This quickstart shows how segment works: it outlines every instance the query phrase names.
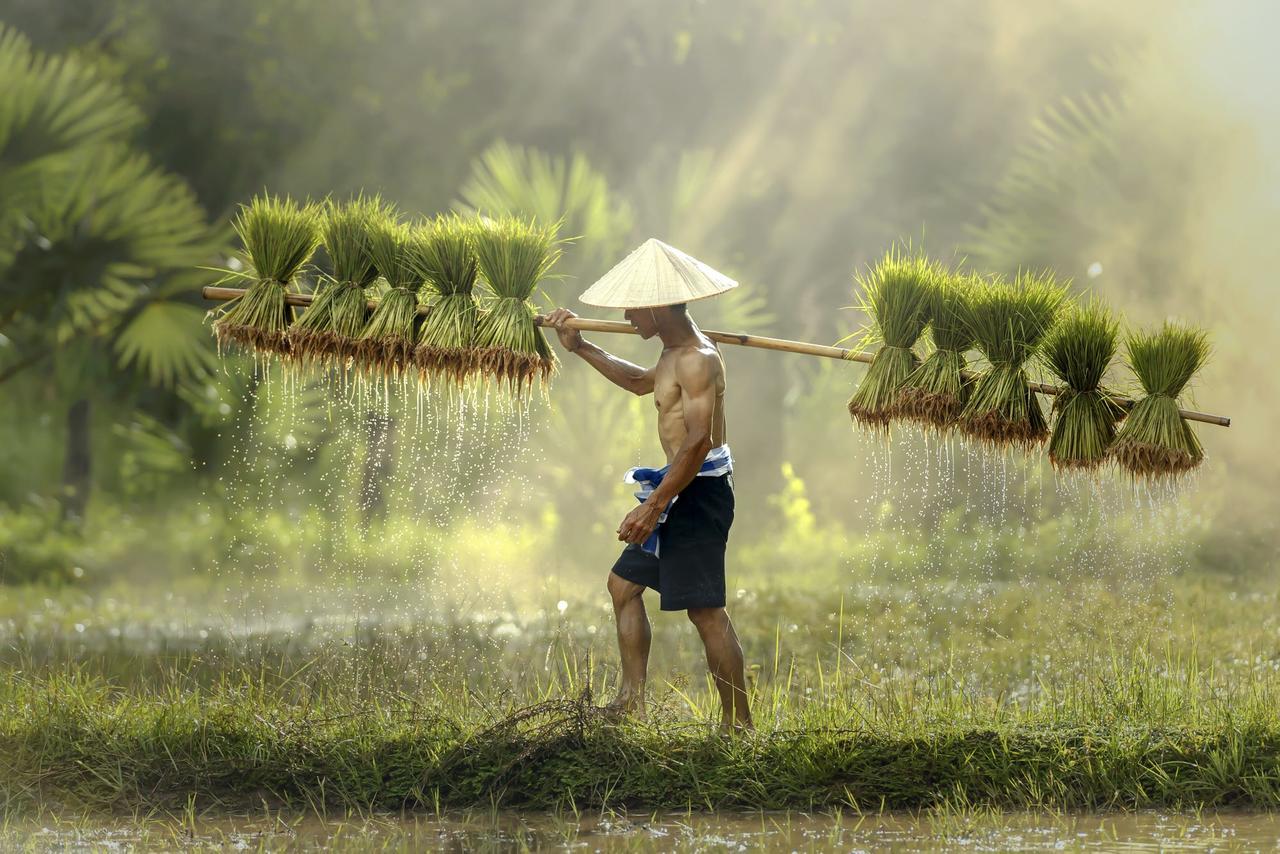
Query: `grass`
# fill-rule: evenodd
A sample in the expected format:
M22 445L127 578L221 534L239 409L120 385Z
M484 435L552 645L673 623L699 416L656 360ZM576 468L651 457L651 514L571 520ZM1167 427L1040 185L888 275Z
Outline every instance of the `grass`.
M290 351L285 333L287 326L285 295L287 290L295 287L295 277L311 258L319 242L317 209L310 205L300 205L289 199L269 194L255 197L246 205L242 205L232 225L240 240L254 280L243 295L225 305L212 326L219 342L231 341L257 352L284 355Z
M388 287L358 338L354 358L362 368L401 376L411 365L417 334L418 291L423 281L411 263L412 247L426 239L422 231L388 218L377 218L370 223L369 254Z
M414 245L411 260L418 274L424 279L434 298L431 311L422 324L413 358L423 376L445 377L460 385L475 368L476 360L475 340L479 311L473 291L477 280L477 263L474 244L475 223L452 212L436 217L427 229L424 239Z
M975 291L982 286L981 280L973 274L957 275L942 274L931 278L926 303L930 334L935 349L903 382L893 406L894 416L913 421L940 432L948 430L959 416L969 396L971 382L967 376L967 352L974 347L974 341L965 322Z
M888 429L899 390L920 362L912 349L929 319L928 310L935 280L943 274L938 265L919 254L910 253L908 249L895 246L888 250L878 263L865 274L859 274L855 279L860 291L860 307L874 322L862 340L867 343L878 341L882 343L861 382L847 404L851 418L857 423L879 430Z
M8 601L0 687L0 792L10 809L120 810L186 808L418 809L482 806L731 809L926 808L955 803L1002 808L1280 807L1280 674L1273 652L1278 599L1273 577L1233 581L1216 578L1169 578L1168 601L1127 602L1104 583L1070 592L1073 609L1016 584L980 610L953 602L864 590L835 597L828 582L809 588L757 586L732 598L731 610L746 652L756 734L727 742L712 731L718 708L710 684L662 663L701 660L692 629L683 619L655 619L649 721L610 726L593 711L616 676L612 645L610 621L597 597L571 598L566 615L457 614L345 625L318 618L310 628L242 630L234 617L223 632L204 620L198 589L192 607L174 601L172 614L152 612L155 629L112 623L129 616L129 600L117 590L103 592L101 610L84 612L80 594L61 602L38 589ZM289 605L272 579L261 582L273 615ZM179 613L188 634L172 635Z
M1047 451L1051 464L1059 470L1095 470L1107 461L1123 409L1115 402L1114 395L1102 387L1102 381L1116 353L1119 333L1119 322L1101 301L1095 299L1071 308L1055 325L1043 343L1042 356L1045 363L1065 388L1053 401L1054 424Z
M530 299L539 282L549 275L561 252L556 236L557 227L506 215L496 218L481 218L474 233L473 240L479 271L494 297L477 321L475 370L519 395L536 382L546 383L555 371L556 358L544 335L534 322L536 312Z
M1196 468L1204 458L1203 450L1193 429L1179 412L1178 398L1194 375L1207 361L1211 349L1205 331L1167 321L1160 329L1135 333L1127 338L1128 363L1138 378L1146 395L1133 406L1119 432L1111 451L1118 464L1136 478L1160 479L1178 476Z
M1036 395L1030 388L1026 365L1035 355L1066 301L1066 289L1049 272L1037 273L1020 272L1014 281L997 280L978 290L966 308L965 325L989 365L978 377L957 424L963 433L985 445L998 449L1014 446L1030 448L1044 441L1049 435L1048 426Z
M370 253L370 236L376 223L385 222L393 217L391 207L377 196L367 197L362 195L343 203L327 200L321 225L322 241L329 259L327 282L318 292L316 300L289 329L288 337L296 359L301 363L312 362L327 366L344 367L355 354L359 337L368 317L366 289L378 279L378 270Z

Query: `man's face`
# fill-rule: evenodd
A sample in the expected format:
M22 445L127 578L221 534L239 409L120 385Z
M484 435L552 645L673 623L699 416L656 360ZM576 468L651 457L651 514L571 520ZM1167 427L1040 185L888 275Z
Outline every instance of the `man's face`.
M663 308L632 308L624 311L624 317L639 333L641 338L646 340L654 336L657 332L656 313L667 310Z

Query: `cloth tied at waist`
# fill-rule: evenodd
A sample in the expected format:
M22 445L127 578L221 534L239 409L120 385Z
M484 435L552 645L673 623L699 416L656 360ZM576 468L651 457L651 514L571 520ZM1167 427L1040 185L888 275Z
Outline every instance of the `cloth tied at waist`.
M640 485L640 490L634 493L639 503L644 503L665 477L670 468L669 464L660 468L632 467L625 474L623 479L624 483L635 483ZM696 474L697 477L711 477L730 476L732 472L732 462L729 446L724 444L709 451ZM641 546L643 550L657 557L660 553L660 532L669 512L679 495L670 500L660 515L657 526Z

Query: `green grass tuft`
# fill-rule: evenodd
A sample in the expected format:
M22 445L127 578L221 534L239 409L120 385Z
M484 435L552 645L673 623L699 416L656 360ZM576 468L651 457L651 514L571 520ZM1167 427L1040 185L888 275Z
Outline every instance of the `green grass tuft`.
M411 261L433 295L432 309L422 324L413 357L422 375L447 377L460 385L475 369L476 356L475 341L479 310L473 291L477 280L478 267L474 248L475 222L452 213L436 217L424 231L422 238L411 250Z
M289 337L295 359L304 362L311 360L330 367L345 368L355 354L359 337L365 326L368 315L366 288L374 283L379 274L371 254L370 236L375 225L394 219L393 208L378 197L361 195L347 202L327 201L321 223L322 238L329 260L328 282L333 288L322 286L312 304L290 328ZM327 291L326 300L318 298Z
M478 268L494 297L477 321L475 344L478 349L474 370L505 385L513 394L520 395L537 381L546 382L555 370L556 358L544 335L534 323L535 309L529 300L539 282L548 275L561 253L555 225L545 225L511 216L481 218L473 237Z
M863 337L863 343L881 341L882 345L847 405L851 418L857 423L879 430L887 429L899 389L920 362L912 349L928 321L929 296L935 280L943 274L939 266L920 254L896 246L888 250L878 263L866 273L854 277L860 291L860 307L874 322Z
M285 300L286 291L295 287L295 277L311 258L319 242L319 213L314 205L300 205L290 199L267 194L255 197L248 205L242 205L232 225L241 241L248 265L255 279L243 295L228 303L214 323L213 328L219 342L232 341L254 351L287 356L289 348L285 333L288 325Z
M1118 422L1124 413L1111 392L1102 387L1101 383L1117 349L1119 322L1101 301L1094 299L1067 311L1051 330L1043 344L1041 356L1047 366L1063 385L1064 389L1053 401L1054 422L1047 452L1052 465L1059 469L1096 469L1107 460L1111 444L1115 437Z
M977 347L989 362L989 367L979 375L958 421L959 428L967 435L991 447L1002 448L1014 445L1029 448L1045 440L1049 431L1040 403L1030 387L1026 367L1049 332L1067 299L1066 288L1048 271L1041 273L1020 272L1014 281L996 280L976 290L965 310L965 324Z
M369 255L389 287L359 336L354 355L356 363L366 370L374 370L389 374L402 375L411 365L417 335L418 307L418 291L424 281L411 262L410 246L422 239L418 230L392 219L375 218L369 225Z
M1125 420L1112 447L1112 454L1120 466L1136 478L1160 479L1180 475L1197 467L1203 459L1203 449L1193 429L1179 411L1178 398L1194 375L1207 361L1211 349L1205 331L1181 324L1166 322L1159 330L1134 333L1127 338L1128 364L1137 376L1146 395L1134 405Z
M975 291L982 283L974 274L944 274L931 278L926 303L930 334L935 350L907 377L899 391L893 409L894 415L939 431L947 430L959 416L968 398L972 383L966 374L968 365L965 353L975 345L965 321Z

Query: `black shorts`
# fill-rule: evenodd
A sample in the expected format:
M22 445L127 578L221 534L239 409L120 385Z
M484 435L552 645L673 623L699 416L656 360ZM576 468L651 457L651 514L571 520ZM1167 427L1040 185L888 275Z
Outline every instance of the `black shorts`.
M611 570L623 578L660 592L660 610L671 611L702 607L725 607L726 601L724 556L734 513L734 497L730 475L695 477L672 505L660 530L660 557L656 557L634 544L628 544Z

